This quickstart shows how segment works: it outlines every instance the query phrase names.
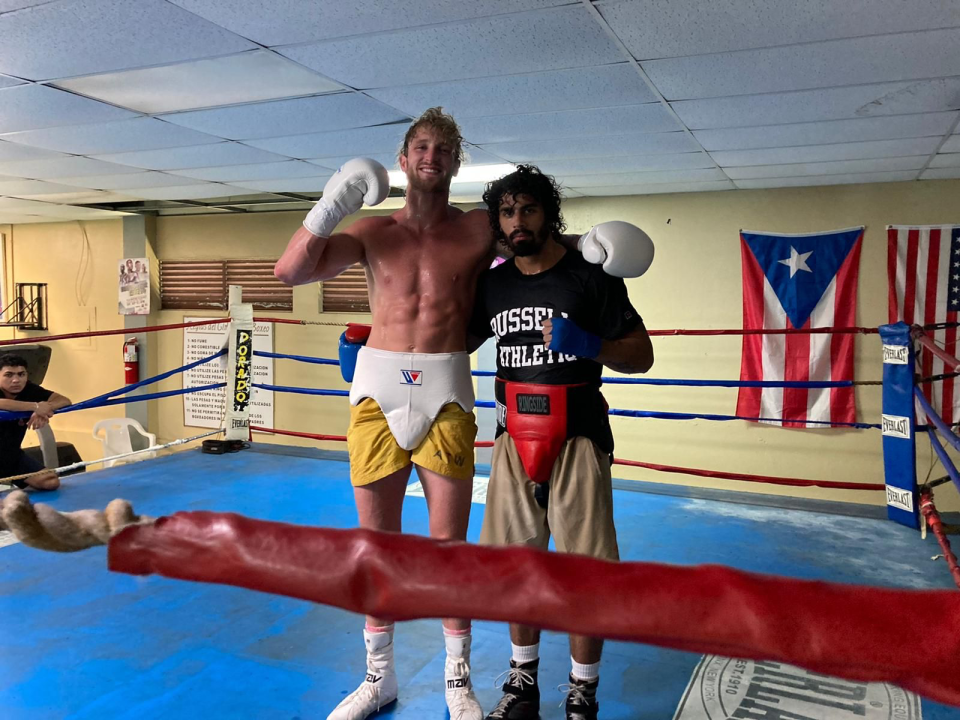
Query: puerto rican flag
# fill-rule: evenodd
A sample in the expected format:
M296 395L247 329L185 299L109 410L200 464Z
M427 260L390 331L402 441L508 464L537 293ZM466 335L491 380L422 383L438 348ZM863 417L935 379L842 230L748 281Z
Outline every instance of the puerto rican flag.
M822 327L854 327L858 276L863 227L821 233L793 235L741 231L743 294L743 326L744 330L804 329ZM742 349L741 380L801 382L853 380L854 334L776 334L771 335L744 335ZM853 388L740 388L736 414L752 418L774 419L773 424L795 427L825 427L807 421L850 423L857 421Z
M888 319L890 323L902 321L908 324L926 325L957 322L960 308L960 226L888 226ZM948 425L960 421L960 383L957 378L949 377L940 382L922 384L921 388L935 410ZM923 378L947 372L942 361L925 350L917 354L917 371ZM928 333L937 344L953 357L958 355L958 328L946 328ZM921 410L918 416L925 423L926 419Z

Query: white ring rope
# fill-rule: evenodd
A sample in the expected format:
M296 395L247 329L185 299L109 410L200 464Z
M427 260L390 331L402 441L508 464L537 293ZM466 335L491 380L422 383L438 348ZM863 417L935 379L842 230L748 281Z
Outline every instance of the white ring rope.
M178 439L164 444L150 446L142 449L93 460L83 461L52 469L46 469L29 473L2 478L0 478L0 483L7 483L51 472L55 472L58 476L66 472L83 468L92 465L130 457L144 453L161 450L184 444L224 432L222 428L190 437Z

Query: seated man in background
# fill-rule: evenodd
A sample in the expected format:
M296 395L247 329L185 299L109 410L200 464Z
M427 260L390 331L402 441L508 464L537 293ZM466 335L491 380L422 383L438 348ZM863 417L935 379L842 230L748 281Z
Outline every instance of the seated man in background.
M29 418L0 421L0 479L30 473L40 473L24 479L14 480L13 484L20 488L32 487L41 490L56 490L60 484L58 476L51 470L45 471L42 465L25 454L21 447L27 428L36 430L48 425L55 411L72 403L67 397L51 391L29 381L26 359L13 354L0 355L0 410L14 412L32 412Z

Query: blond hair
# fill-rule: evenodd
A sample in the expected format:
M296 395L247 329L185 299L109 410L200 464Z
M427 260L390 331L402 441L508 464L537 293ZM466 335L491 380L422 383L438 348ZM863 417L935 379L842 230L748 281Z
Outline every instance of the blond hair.
M444 113L440 106L427 109L422 115L413 122L406 132L402 146L398 153L398 157L407 155L409 143L420 129L425 128L432 130L445 142L453 146L456 161L461 163L466 159L462 144L463 140L459 126L451 115Z

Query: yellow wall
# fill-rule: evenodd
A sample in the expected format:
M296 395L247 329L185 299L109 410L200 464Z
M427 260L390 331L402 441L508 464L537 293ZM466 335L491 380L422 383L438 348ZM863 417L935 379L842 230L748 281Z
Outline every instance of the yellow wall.
M123 328L123 318L117 314L117 261L122 255L122 229L120 221L106 221L47 223L0 226L0 233L6 236L8 273L14 282L47 282L49 331L25 331L2 328L2 339L27 338L56 334ZM52 342L51 363L42 385L77 401L123 386L122 335ZM102 457L102 446L92 436L92 427L99 419L124 415L124 410L121 406L94 409L57 415L51 423L58 441L74 443L84 460ZM37 444L36 435L28 433L24 446ZM14 292L12 283L8 292Z
M580 231L606 219L624 219L645 228L656 244L656 259L647 276L627 282L631 297L650 329L742 327L740 229L789 233L812 232L866 225L860 269L856 324L874 327L887 322L886 225L960 223L955 201L960 194L959 181L937 181L597 199L570 199L564 204L565 216L571 231ZM875 483L884 481L879 431L789 429L734 422L641 420L613 417L619 456L672 465L829 480ZM739 378L741 339L733 336L715 337L664 337L654 339L656 361L651 377L730 379ZM611 406L673 411L733 414L736 404L736 389L605 386ZM880 342L876 336L856 336L856 379L881 380ZM882 493L791 488L763 485L761 492L883 503ZM739 490L744 484L620 468L619 476ZM856 390L858 421L879 422L881 388L863 387ZM921 436L917 445L921 482L930 464L930 444ZM937 497L944 508L960 508L956 492L945 488ZM935 467L933 478L944 473Z
M155 250L161 260L267 258L279 258L293 233L302 223L304 213L262 213L264 214L158 217ZM274 351L318 357L336 358L338 339L346 322L369 322L369 315L319 313L319 285L313 284L294 288L294 312L257 311L254 316L279 317L327 323L331 326L303 326L278 324L274 326ZM274 427L320 434L345 435L348 417L345 398L284 394L274 394ZM342 381L338 367L306 364L288 360L274 360L274 382L278 385L346 390L350 387ZM198 433L203 431L183 426L183 401L178 397L156 401L159 417L158 435L165 441ZM162 333L158 360L162 369L183 365L183 335L181 331ZM315 441L291 437L256 434L257 441L345 450L344 443ZM163 311L150 316L151 324L178 323L186 316L226 316L221 312L189 311ZM179 378L170 378L159 389L176 389L182 386Z
M857 325L875 326L886 322L886 224L960 223L954 209L960 181L927 182L566 200L564 209L570 232L580 232L605 219L626 219L646 229L658 247L655 264L644 278L628 281L631 297L650 328L738 328L742 322L739 229L778 232L814 232L866 224L860 271ZM870 483L883 482L879 431L786 429L736 422L660 421L614 417L613 422L620 457L688 467ZM158 259L277 258L302 219L302 212L161 217L147 233ZM89 310L80 311L72 299L79 244L77 222L57 225L16 226L13 246L17 280L51 278L51 332L83 330ZM732 379L740 376L740 337L665 337L655 339L656 361L652 377ZM47 384L78 399L112 388L120 376L120 337L92 340L93 349L64 345L56 351ZM275 351L334 358L343 322L369 320L367 315L319 314L317 285L295 288L293 313L260 313L335 324L331 327L276 325ZM612 407L733 414L736 402L736 389L607 386L605 392ZM90 303L98 312L98 328L123 326L116 310L115 260L120 257L120 221L85 224L95 250L92 266L100 281L92 287ZM280 394L275 396L275 426L318 433L344 434L348 420L344 399ZM619 467L617 476L641 480L883 504L882 494L750 485ZM282 385L346 389L336 368L276 360L275 383ZM153 402L150 427L163 442L200 432L184 426L181 398ZM182 365L182 331L151 335L150 369L164 370ZM882 373L877 336L857 336L856 378L880 379ZM857 389L858 419L876 423L880 408L880 388ZM105 411L88 411L56 422L79 438ZM176 323L186 315L224 315L199 311L163 311L150 315L149 324ZM957 493L946 487L937 497L943 510L960 509ZM918 439L918 466L922 481L930 463L928 442ZM89 367L115 368L106 386L98 385ZM313 441L258 436L258 440L317 446ZM178 389L182 381L173 377L157 389ZM344 449L341 443L319 443L320 448ZM48 257L68 259L48 268Z

